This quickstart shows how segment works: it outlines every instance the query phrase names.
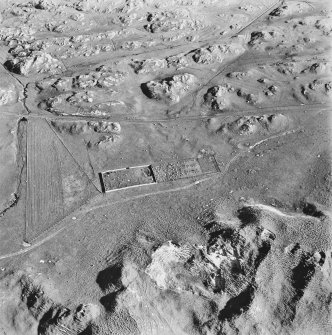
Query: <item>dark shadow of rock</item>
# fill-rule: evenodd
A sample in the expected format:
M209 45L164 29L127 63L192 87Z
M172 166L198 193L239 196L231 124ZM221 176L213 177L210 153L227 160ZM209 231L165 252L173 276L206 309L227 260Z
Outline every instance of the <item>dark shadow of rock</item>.
M220 311L219 316L219 320L222 321L226 320L230 320L240 315L249 309L250 305L254 298L255 290L255 285L251 283L248 287L237 296L229 300L226 304L224 308Z
M18 74L20 74L20 73L15 65L14 66L13 60L8 60L3 64L6 69L11 72Z
M107 312L114 312L117 302L117 297L120 293L124 291L124 287L123 287L118 290L118 291L110 293L104 296L100 299L100 302L104 307Z
M302 206L302 210L304 214L310 216L318 218L322 218L325 217L324 213L321 211L317 209L316 205L309 203L304 203Z
M99 286L103 291L107 291L107 290L116 288L122 285L121 282L122 268L122 264L116 264L99 272L96 281Z
M120 263L111 266L99 272L96 281L99 286L106 295L100 298L100 302L104 307L107 312L114 312L117 302L117 297L120 293L124 291L124 288L121 281L123 265Z
M145 96L146 96L151 99L151 98L155 98L154 97L152 93L147 84L148 83L142 83L140 86L141 89Z
M79 333L78 335L92 335L94 334L92 326L93 325L89 325L86 329Z
M260 212L252 207L243 207L237 211L237 216L240 220L242 224L241 226L243 227L247 225L253 224L257 224L260 218Z

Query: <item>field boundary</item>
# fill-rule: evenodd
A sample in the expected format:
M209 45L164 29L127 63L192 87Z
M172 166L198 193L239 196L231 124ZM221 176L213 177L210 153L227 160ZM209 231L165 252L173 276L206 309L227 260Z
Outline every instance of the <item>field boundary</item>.
M159 162L148 164L115 169L99 172L99 176L102 192L106 193L137 187L157 184L175 181L180 179L193 178L211 174L212 173L220 173L221 171L217 161L214 155L204 157L190 158L178 160L174 160ZM150 177L150 182L139 182L138 177L133 182L136 184L120 187L113 187L107 179L109 175L113 174L113 181L117 182L121 184L121 177L116 176L117 173L129 171L128 172L141 168L141 169L149 169L148 177ZM115 179L119 178L119 180Z

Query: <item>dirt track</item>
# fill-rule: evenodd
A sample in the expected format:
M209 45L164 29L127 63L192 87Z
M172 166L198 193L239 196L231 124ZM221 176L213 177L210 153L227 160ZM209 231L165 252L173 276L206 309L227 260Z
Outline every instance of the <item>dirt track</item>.
M16 0L0 4L0 70L3 80L0 84L0 224L0 333L22 335L61 333L175 335L258 334L331 334L330 314L331 230L331 172L330 117L332 84L331 41L331 9L326 1L253 1L177 0L163 1L59 0ZM126 171L110 177L110 193L104 193L100 177L106 171ZM129 167L149 167L152 174L135 174ZM207 162L215 162L220 172L212 173ZM150 166L158 166L159 180L154 176Z

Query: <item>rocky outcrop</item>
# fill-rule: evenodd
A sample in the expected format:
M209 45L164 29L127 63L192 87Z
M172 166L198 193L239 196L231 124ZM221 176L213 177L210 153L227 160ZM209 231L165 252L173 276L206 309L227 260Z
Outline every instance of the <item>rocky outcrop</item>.
M265 134L275 133L286 129L289 125L290 121L288 117L282 114L270 114L272 115L251 116L247 116L241 117L231 122L225 124L221 126L219 130L224 133L231 133L237 135L248 135L258 133L267 133Z
M116 122L104 121L91 121L87 122L83 121L77 122L56 121L52 121L52 125L56 128L55 129L61 133L68 133L73 135L77 135L89 131L93 131L97 133L113 133L117 134L121 133L121 128L120 123Z
M188 73L172 76L159 81L150 81L141 85L142 90L149 98L159 100L163 100L167 101L171 103L177 103L195 87L198 83L197 79L194 75Z
M100 310L99 306L90 303L86 304L79 304L76 308L70 309L57 301L55 296L54 289L49 282L40 283L40 279L30 278L28 274L24 273L17 279L12 276L7 278L8 283L11 287L11 305L6 311L7 317L2 318L2 322L0 328L5 334L36 334L40 335L71 334L86 334L100 314ZM12 333L9 329L13 330Z
M49 54L44 52L38 51L32 51L31 53L20 55L16 57L5 62L6 68L10 71L24 76L28 76L34 74L44 73L53 74L58 74L64 71L65 67L62 62L54 58Z
M234 93L234 89L231 85L227 84L223 84L225 85L212 86L214 87L209 88L204 96L204 103L208 105L210 107L215 110L221 110L230 104L230 98L232 93Z

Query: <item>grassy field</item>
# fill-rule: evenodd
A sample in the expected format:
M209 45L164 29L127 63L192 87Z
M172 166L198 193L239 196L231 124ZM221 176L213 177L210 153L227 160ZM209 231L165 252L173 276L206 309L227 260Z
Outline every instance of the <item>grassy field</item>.
M27 187L26 210L26 229L25 227L26 240L30 240L36 238L43 232L50 228L71 211L81 205L92 195L92 191L97 192L84 171L75 160L70 152L45 120L39 119L28 121L27 142Z
M64 215L64 204L61 173L61 168L59 164L57 148L59 144L57 139L44 120L33 120L28 123L27 144L27 188L26 211L26 236L28 240L36 236L46 229L51 226Z

